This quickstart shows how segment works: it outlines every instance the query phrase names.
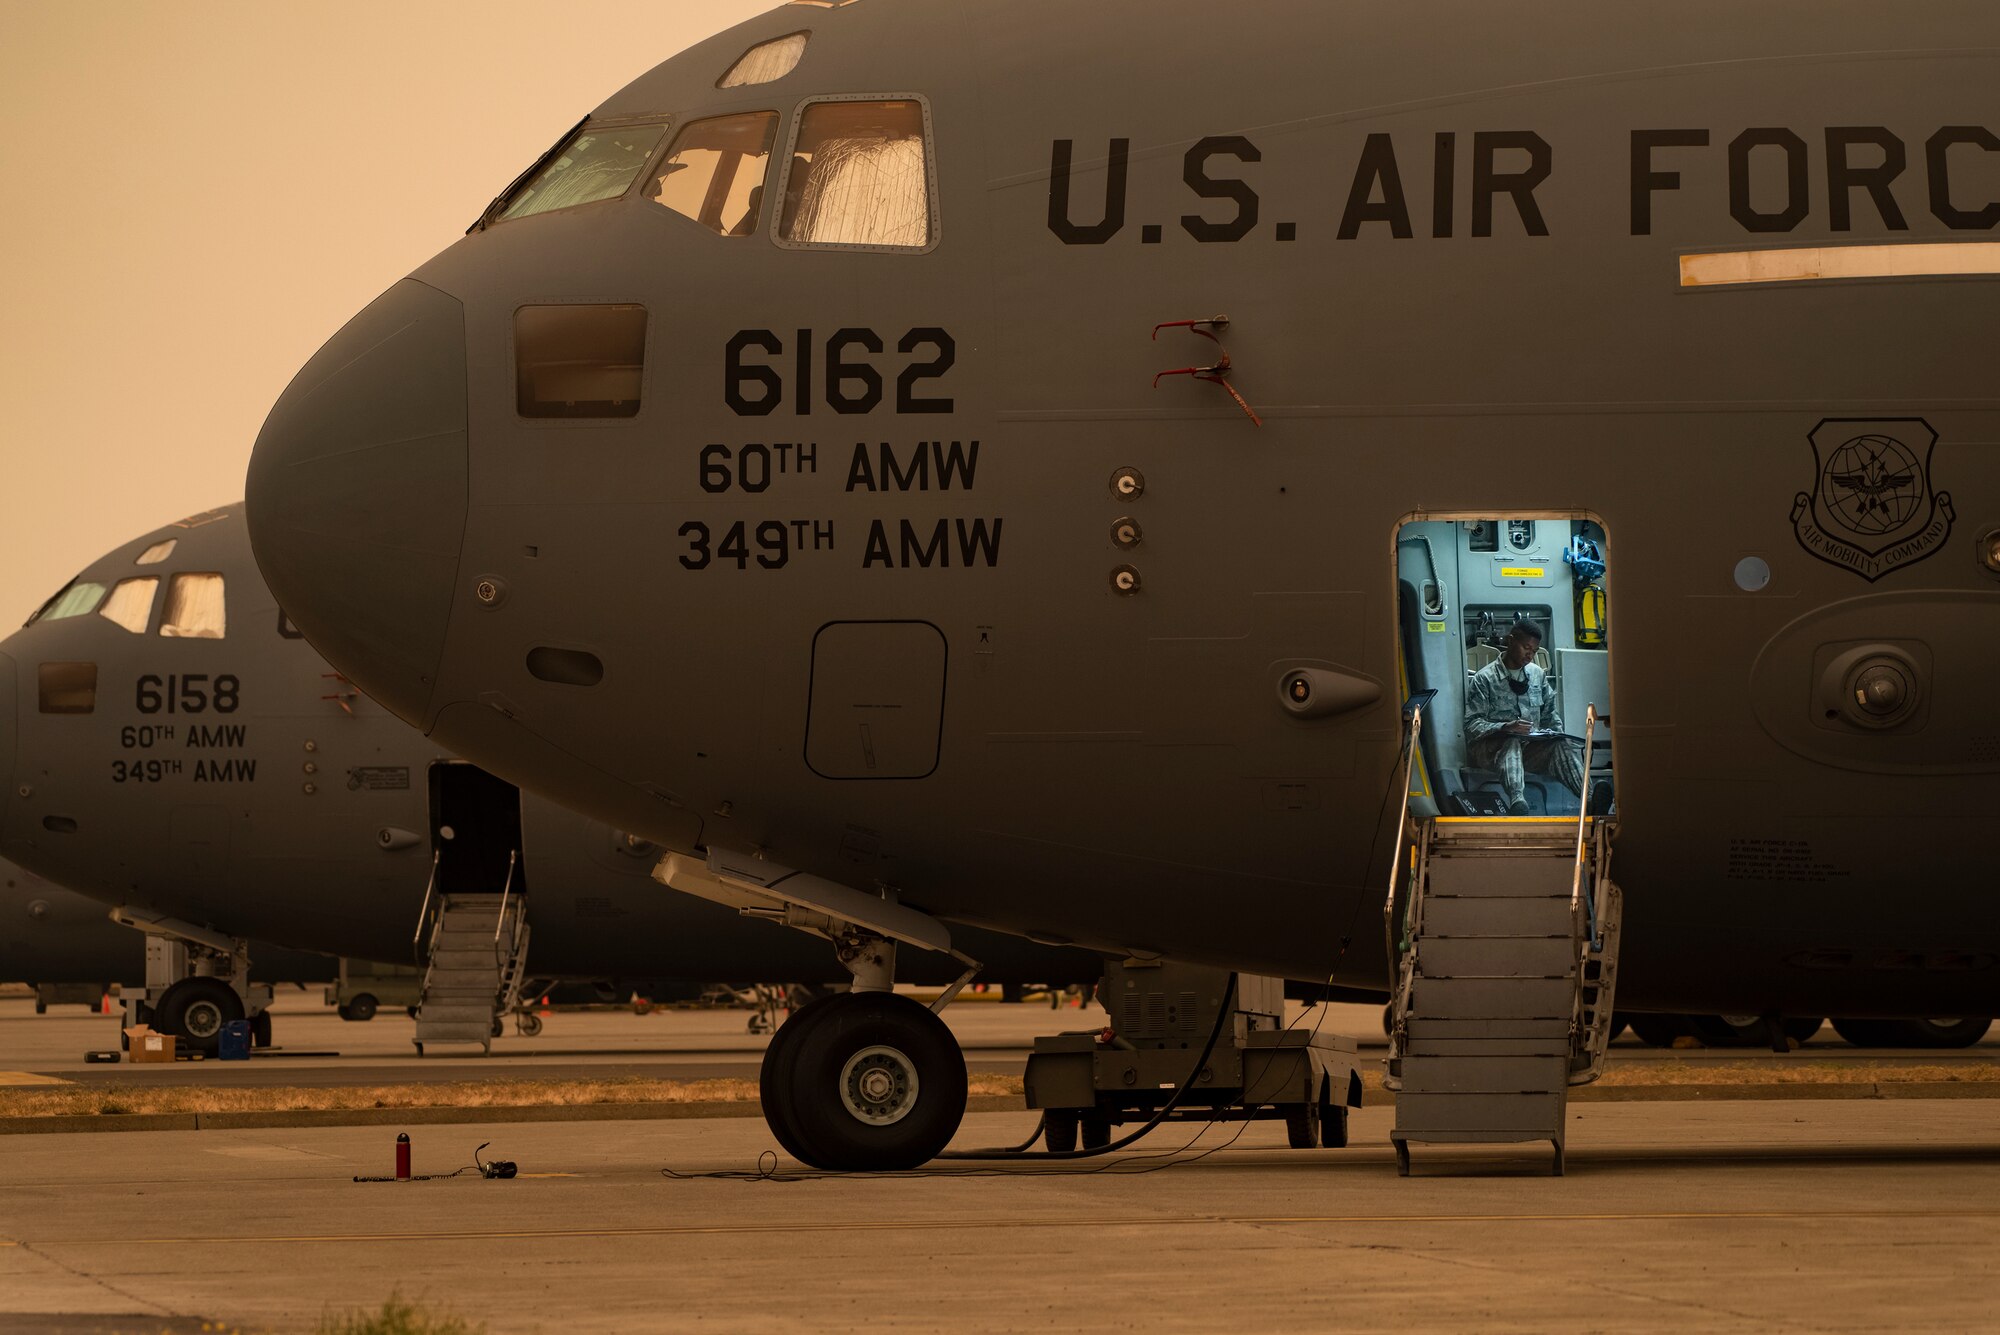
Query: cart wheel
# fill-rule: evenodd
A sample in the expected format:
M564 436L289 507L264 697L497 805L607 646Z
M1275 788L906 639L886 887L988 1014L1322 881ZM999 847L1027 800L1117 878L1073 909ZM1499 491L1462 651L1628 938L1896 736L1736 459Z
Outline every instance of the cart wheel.
M543 1021L538 1014L531 1012L525 1012L518 1017L517 1026L521 1036L529 1038L537 1037L543 1030Z
M1307 1103L1285 1105L1283 1110L1289 1146L1295 1149L1313 1149L1319 1146L1319 1128L1315 1107Z
M1050 1110L1045 1113L1044 1134L1045 1147L1048 1151L1062 1153L1074 1151L1078 1143L1079 1118L1076 1112L1069 1110Z
M1101 1113L1087 1112L1079 1115L1079 1125L1081 1144L1084 1149L1102 1149L1111 1141L1111 1125L1109 1119Z

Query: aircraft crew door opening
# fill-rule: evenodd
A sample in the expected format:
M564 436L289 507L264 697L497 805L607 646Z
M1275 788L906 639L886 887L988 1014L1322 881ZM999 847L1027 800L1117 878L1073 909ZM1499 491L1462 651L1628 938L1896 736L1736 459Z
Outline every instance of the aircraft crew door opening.
M462 762L435 762L429 776L432 845L437 858L437 890L441 895L501 894L508 883L512 864L512 892L518 896L526 890L525 868L520 865L522 828L520 793L516 787L474 765Z
M1610 815L1616 798L1610 732L1609 544L1600 522L1584 517L1510 516L1409 520L1396 535L1399 658L1406 697L1437 691L1424 716L1418 756L1410 781L1411 811L1421 816L1575 817L1587 800L1593 815ZM1599 717L1585 773L1583 734L1593 704Z

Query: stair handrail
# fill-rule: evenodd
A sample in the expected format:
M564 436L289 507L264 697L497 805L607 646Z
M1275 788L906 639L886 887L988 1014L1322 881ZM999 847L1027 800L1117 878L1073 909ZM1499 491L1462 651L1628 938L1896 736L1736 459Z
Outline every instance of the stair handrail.
M1385 959L1389 971L1392 996L1398 987L1397 956L1394 928L1394 914L1398 877L1404 854L1404 833L1408 823L1410 800L1410 778L1413 774L1418 751L1424 707L1437 693L1433 691L1414 696L1408 708L1410 720L1410 737L1400 781L1402 791L1398 822L1389 871L1387 892L1383 911L1384 925Z
M506 922L507 908L516 869L519 859L519 849L510 850L508 868L494 933L493 942L497 945Z
M1571 909L1573 915L1583 906L1582 881L1586 858L1586 840L1590 815L1590 767L1594 744L1594 735L1598 717L1596 705L1592 703L1587 707L1585 719L1586 724L1582 759L1583 791L1581 797L1573 873ZM1589 931L1593 951L1602 951L1603 943L1597 912L1597 896L1593 893L1588 903Z
M431 902L436 888L441 860L441 849L434 851L433 863L412 941L413 953L417 950L422 942L425 926L429 916Z

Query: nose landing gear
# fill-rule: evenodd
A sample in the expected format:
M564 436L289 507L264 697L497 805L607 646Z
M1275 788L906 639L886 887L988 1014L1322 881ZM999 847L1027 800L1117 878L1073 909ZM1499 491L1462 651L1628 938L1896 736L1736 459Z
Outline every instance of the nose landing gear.
M962 1053L948 1027L921 1004L890 992L850 992L816 1000L781 1026L766 1054L759 1082L767 1122L783 1148L812 1167L853 1171L886 1171L913 1168L937 1156L955 1134L966 1107L967 1077Z
M828 940L853 979L852 990L812 1000L779 1026L764 1053L759 1091L767 1124L785 1152L815 1168L840 1171L892 1171L916 1167L939 1154L955 1134L964 1113L968 1084L964 1059L954 1036L936 1014L978 973L980 963L952 948L948 928L929 915L901 905L887 887L873 894L752 857L711 848L704 863L671 853L654 869L655 878L674 888ZM898 943L950 955L967 968L930 1009L892 991Z

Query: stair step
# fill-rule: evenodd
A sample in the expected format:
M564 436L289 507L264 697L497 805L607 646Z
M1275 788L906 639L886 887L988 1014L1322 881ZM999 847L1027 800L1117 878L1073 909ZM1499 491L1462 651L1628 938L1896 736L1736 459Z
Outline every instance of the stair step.
M1541 898L1560 895L1566 903L1572 891L1574 869L1571 859L1538 856L1495 858L1437 858L1427 863L1427 894L1446 894L1459 896Z
M491 997L485 1000L427 999L419 1008L418 1021L422 1023L431 1022L477 1022L489 1026L495 1010Z
M1525 979L1572 978L1578 966L1576 948L1566 934L1560 938L1536 937L1435 938L1427 932L1416 947L1421 973L1426 980L1445 978Z
M1504 898L1426 895L1423 908L1423 938L1508 935L1569 935L1572 919L1567 896L1531 900Z
M1542 1132L1552 1138L1561 1137L1565 1102L1564 1091L1505 1094L1463 1094L1412 1092L1406 1089L1398 1094L1396 1102L1396 1131L1401 1134L1437 1137L1455 1131L1477 1134L1495 1132Z
M1411 1006L1414 1015L1429 1018L1456 1019L1534 1019L1559 1017L1566 1023L1574 1006L1574 981L1565 979L1469 979L1425 977L1416 981Z
M1570 1054L1567 1032L1559 1036L1535 1038L1495 1037L1407 1037L1403 1050L1405 1063L1426 1059L1447 1059L1499 1057L1516 1058L1555 1058L1567 1062Z
M1566 1053L1553 1056L1455 1056L1425 1060L1406 1054L1401 1065L1402 1092L1410 1094L1438 1093L1484 1095L1548 1094L1566 1088L1569 1063Z
M1567 1042L1570 1021L1568 1015L1535 1018L1478 1016L1446 1017L1412 1014L1407 1021L1405 1032L1411 1042L1451 1040L1524 1042L1551 1041Z

